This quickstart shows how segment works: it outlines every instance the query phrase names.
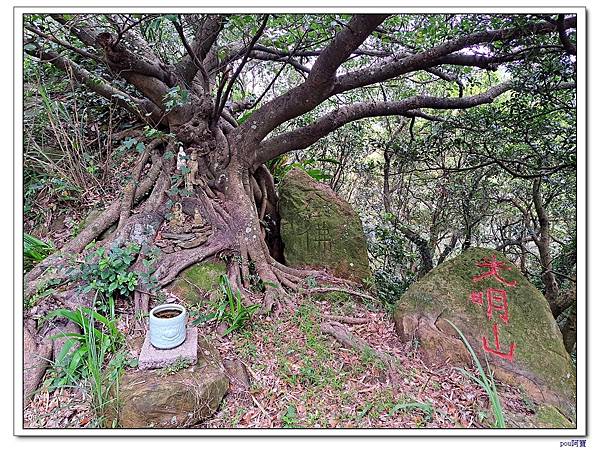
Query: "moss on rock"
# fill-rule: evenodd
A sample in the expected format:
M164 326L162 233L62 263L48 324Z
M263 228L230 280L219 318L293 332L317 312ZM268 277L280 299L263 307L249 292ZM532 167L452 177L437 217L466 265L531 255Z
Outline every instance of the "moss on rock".
M191 305L197 304L204 298L206 298L219 289L219 277L226 274L226 265L222 262L216 262L206 261L192 266L183 271L169 286L170 291L183 301Z
M575 374L570 358L563 346L561 334L542 293L534 286L498 251L480 248L473 248L436 268L410 287L398 301L395 307L394 319L401 337L406 340L418 337L425 357L431 362L455 361L470 362L470 357L455 332L444 319L450 320L463 332L482 362L487 358L493 368L498 379L521 386L537 401L557 405L569 417L574 417L575 395ZM508 309L508 324L499 318L501 311L492 310L492 319L487 318L487 288L506 290ZM494 277L487 277L473 282L473 277L487 272L487 268L476 267L477 262L494 257L511 269L501 270L501 276L510 283L516 282L516 286L507 286ZM483 336L487 339L489 347L494 347L493 324L497 324L501 352L508 352L510 343L515 343L514 360L504 359L483 349ZM471 299L471 292L482 292L482 305L474 303Z
M536 413L536 418L541 428L575 428L575 425L564 416L559 410L552 406L548 405L541 405Z
M349 204L342 199L326 185L317 182L302 170L293 169L284 178L279 186L279 206L281 218L281 234L284 245L284 256L287 264L296 267L314 267L330 269L335 276L361 281L371 275L368 261L367 246L359 217Z

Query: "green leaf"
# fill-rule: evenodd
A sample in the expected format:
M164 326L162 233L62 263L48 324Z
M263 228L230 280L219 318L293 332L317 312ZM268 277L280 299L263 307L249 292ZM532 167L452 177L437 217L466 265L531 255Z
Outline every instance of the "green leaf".
M69 353L72 348L78 343L77 339L68 339L63 345L58 355L57 356L56 361L59 365L60 364L65 360L65 358ZM62 336L56 335L50 338L57 339Z
M72 374L73 373L77 370L82 362L83 357L84 357L87 352L87 348L82 346L78 350L73 353L72 358L69 364L69 370Z
M250 117L253 112L253 111L248 110L250 111L245 111L237 120L237 121L240 125L244 123Z
M125 148L129 150L130 149L137 143L138 143L138 140L134 138L129 137L123 141L122 144Z

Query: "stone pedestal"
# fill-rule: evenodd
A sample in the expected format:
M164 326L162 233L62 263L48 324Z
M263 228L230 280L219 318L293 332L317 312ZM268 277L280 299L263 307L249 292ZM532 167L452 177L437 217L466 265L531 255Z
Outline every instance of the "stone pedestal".
M196 353L194 356L196 363L173 373L166 373L161 370L126 370L121 379L119 385L119 400L107 408L106 415L109 424L116 420L121 428L188 428L203 422L215 413L230 386L218 351L203 337L193 338L188 334L185 343L173 350L153 350L164 365L166 359L162 352L172 352L192 343ZM194 326L188 333L199 334Z
M186 339L182 344L172 349L165 350L156 348L151 345L149 333L147 334L138 359L139 368L143 370L162 368L181 360L186 360L191 365L197 364L198 330L196 327L188 327L186 331Z

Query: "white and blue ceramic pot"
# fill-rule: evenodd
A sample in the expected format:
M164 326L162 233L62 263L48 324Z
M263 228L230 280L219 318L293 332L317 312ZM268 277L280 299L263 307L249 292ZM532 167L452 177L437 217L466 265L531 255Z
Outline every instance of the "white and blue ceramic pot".
M151 310L149 316L149 322L150 342L155 348L162 349L169 349L177 347L185 341L186 333L187 311L183 306L176 304L164 304L156 307Z

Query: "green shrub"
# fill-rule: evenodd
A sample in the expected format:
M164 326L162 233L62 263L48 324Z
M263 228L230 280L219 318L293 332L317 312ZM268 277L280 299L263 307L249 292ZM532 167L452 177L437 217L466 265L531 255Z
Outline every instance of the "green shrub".
M52 253L53 253L55 249L52 245L24 232L23 241L24 271L29 271L37 263L43 260Z
M129 270L141 247L136 244L130 244L125 247L112 246L107 252L102 246L94 252L87 253L84 262L81 266L78 278L85 283L81 287L81 292L86 293L93 290L97 293L96 304L98 311L105 313L109 311L111 306L114 302L115 294L127 296L134 291L138 281L138 274Z
M371 266L374 268L371 282L377 292L377 296L385 304L394 304L398 299L416 279L416 274L412 269L416 260L416 254L410 250L410 246L398 229L398 220L393 214L385 213L376 222L367 224L366 229L367 242Z
M305 159L299 162L289 162L289 157L286 155L281 155L267 162L267 166L269 170L273 175L274 179L278 182L285 177L288 172L295 168L305 171L308 175L317 181L323 182L332 178L332 175L326 171L315 166L319 163L328 163L337 165L341 163L334 159L329 158Z

